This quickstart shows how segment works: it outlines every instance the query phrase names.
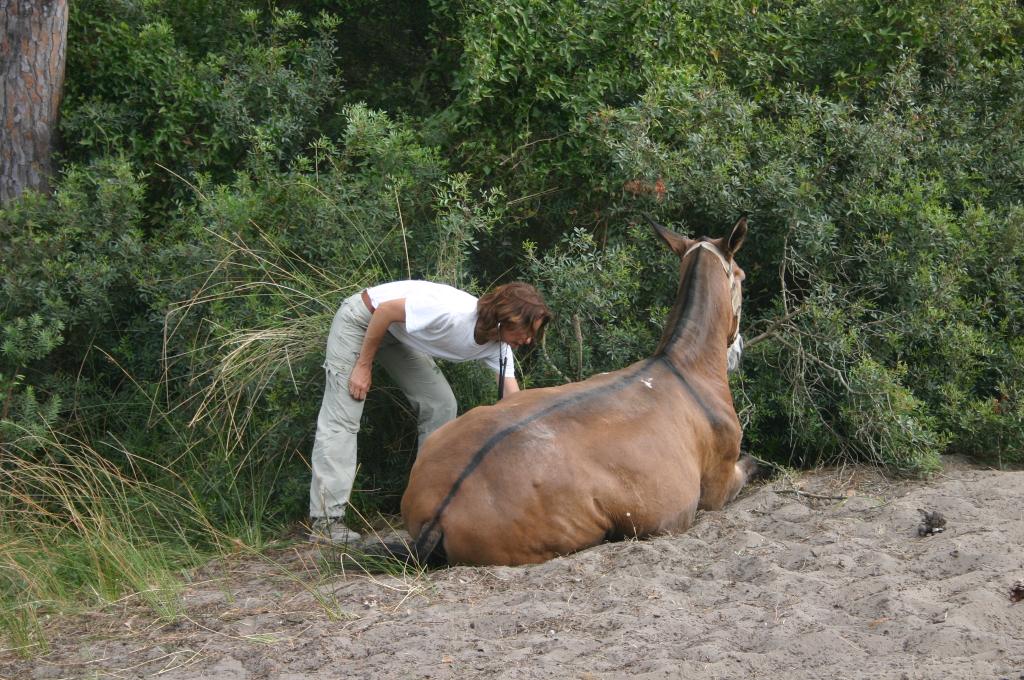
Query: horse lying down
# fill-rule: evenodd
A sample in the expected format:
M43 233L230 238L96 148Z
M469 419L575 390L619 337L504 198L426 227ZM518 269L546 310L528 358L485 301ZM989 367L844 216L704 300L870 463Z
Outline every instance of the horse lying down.
M741 431L727 380L727 351L738 335L743 272L732 259L747 234L746 219L740 219L728 238L689 240L653 222L656 232L680 258L680 280L677 297L654 355L618 371L595 376L583 382L519 392L494 405L478 407L439 429L426 440L415 461L401 506L404 522L413 540L409 552L424 564L514 565L540 562L611 540L687 530L699 509L718 509L735 497L756 466L749 457L740 458Z

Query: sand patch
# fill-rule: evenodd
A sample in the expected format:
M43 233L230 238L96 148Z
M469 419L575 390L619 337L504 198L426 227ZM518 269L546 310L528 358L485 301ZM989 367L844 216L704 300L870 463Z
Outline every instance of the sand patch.
M173 622L159 622L133 601L55 623L51 653L28 661L0 655L0 675L6 678L152 677L245 680L260 678L790 678L1024 678L1024 603L1014 602L1014 587L1024 579L1024 473L977 470L958 466L927 482L890 482L866 470L811 473L750 488L722 512L701 514L690 532L643 541L608 544L539 565L514 568L451 568L416 577L329 573L331 563L316 548L302 545L272 554L280 565L250 558L205 567L183 594L183 616ZM922 512L940 512L946 523L941 532L921 535Z

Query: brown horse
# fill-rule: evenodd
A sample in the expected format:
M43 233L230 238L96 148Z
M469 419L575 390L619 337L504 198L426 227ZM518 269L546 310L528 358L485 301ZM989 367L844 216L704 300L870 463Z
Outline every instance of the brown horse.
M739 220L728 238L689 240L653 222L657 233L680 258L680 280L677 297L655 355L621 370L595 376L583 382L520 392L491 406L478 407L439 429L426 440L414 465L402 503L403 519L415 543L412 551L422 562L511 565L540 562L610 540L685 530L693 523L697 509L718 509L737 495L755 466L749 458L739 459L741 430L728 385L726 351L738 333L743 272L732 259L746 235L746 219Z

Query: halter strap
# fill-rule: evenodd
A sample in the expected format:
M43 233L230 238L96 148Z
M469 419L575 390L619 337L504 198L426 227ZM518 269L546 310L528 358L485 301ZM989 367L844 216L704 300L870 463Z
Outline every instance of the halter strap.
M699 248L703 248L714 254L720 262L729 280L730 286L734 283L735 275L727 260L717 247L707 241L700 241L689 248L683 255L683 259L692 252Z

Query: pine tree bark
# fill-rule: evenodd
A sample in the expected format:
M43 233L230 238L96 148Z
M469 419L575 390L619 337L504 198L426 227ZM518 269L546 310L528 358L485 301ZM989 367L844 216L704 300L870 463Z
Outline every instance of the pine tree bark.
M56 126L63 87L68 21L68 0L0 0L0 56L2 67L0 74L0 110L2 117L0 134L0 203L5 203L29 190L48 191L51 172L51 156L56 139Z

